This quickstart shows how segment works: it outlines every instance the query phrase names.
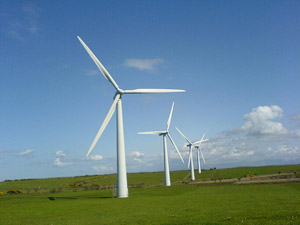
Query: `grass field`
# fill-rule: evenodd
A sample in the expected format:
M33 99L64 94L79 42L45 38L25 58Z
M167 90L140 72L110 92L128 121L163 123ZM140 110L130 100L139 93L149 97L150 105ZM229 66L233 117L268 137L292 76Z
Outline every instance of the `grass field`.
M162 186L164 178L162 173L140 173L128 175L129 184L134 187L129 189L130 197L125 199L112 198L112 189L100 189L103 187L112 185L115 181L115 175L92 176L69 178L59 178L0 182L0 191L5 192L0 198L0 224L300 224L300 183L270 184L236 185L232 183L216 184L186 184L181 182L189 178L189 171L178 171L170 173L173 184L170 188ZM260 175L290 172L295 172L298 176L300 172L300 165L280 166L238 168L203 171L200 175L196 173L196 179L216 179L242 177L252 174ZM23 190L24 194L14 195L6 194L6 191L11 189ZM93 190L93 185L99 185L100 190ZM82 186L69 186L73 182Z

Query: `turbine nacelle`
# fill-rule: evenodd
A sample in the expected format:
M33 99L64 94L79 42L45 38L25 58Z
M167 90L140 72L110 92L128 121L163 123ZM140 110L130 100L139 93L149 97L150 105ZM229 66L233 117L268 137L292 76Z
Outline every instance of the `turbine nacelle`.
M166 135L170 132L166 131L160 134L159 135L159 136Z
M118 94L123 95L125 92L123 89L119 88L118 87L116 94Z

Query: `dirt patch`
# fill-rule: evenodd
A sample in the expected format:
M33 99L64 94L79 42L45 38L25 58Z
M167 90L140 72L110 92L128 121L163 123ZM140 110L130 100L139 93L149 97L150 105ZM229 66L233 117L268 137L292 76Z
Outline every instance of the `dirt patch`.
M295 174L293 173L282 173L278 174L274 174L262 175L250 177L245 177L241 178L241 181L245 181L260 180L278 179L288 179L295 178Z
M184 183L195 184L213 184L222 183L233 183L238 185L243 184L264 184L279 183L300 182L300 178L296 177L295 173L290 172L292 173L287 173L273 174L254 176L250 177L236 178L227 179L209 180L199 180L186 182Z
M227 179L211 180L205 180L199 181L199 180L190 182L188 183L197 184L202 184L217 183L230 183L237 182L240 180L237 178L233 178L231 179Z
M300 178L290 178L288 179L277 179L261 180L257 180L245 181L235 182L234 184L240 185L243 184L263 184L280 183L285 183L296 182L300 182Z

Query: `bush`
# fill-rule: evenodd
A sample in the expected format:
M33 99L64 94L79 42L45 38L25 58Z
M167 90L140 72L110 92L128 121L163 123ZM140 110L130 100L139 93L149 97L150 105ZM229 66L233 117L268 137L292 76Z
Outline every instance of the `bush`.
M78 181L76 182L70 182L69 185L71 187L81 187L85 184L87 184L87 182L85 181Z
M3 195L3 192L0 192L0 196Z
M73 182L69 183L69 186L74 187L76 186L76 182Z
M91 190L99 190L100 188L100 186L96 184L92 184L90 187Z
M6 192L9 194L23 194L23 191L14 189L12 189Z
M50 190L49 193L55 193L56 191L56 189L54 188Z
M245 177L250 178L255 177L257 175L255 174L249 174Z

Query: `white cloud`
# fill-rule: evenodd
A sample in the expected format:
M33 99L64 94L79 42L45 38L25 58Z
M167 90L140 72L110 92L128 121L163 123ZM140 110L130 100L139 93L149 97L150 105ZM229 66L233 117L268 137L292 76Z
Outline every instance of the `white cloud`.
M62 161L62 159L60 158L56 158L54 162L55 167L56 166L60 166L58 167L70 165L73 163L69 162Z
M248 151L247 154L249 155L253 155L254 153L254 151Z
M15 15L10 15L6 17L6 23L3 28L3 31L8 35L14 39L23 41L24 40L25 40L28 35L28 34L32 35L36 34L39 30L38 21L39 14L38 12L38 8L31 4L31 5L27 4L18 9L19 11L20 18L16 19Z
M136 151L135 152L131 152L128 156L130 157L128 157L130 161L141 162L143 162L144 156L144 154L140 152Z
M299 148L297 146L293 147L291 147L287 145L280 145L278 148L277 152L279 153L290 154L295 154L299 153Z
M300 114L296 115L293 115L291 118L294 120L300 120Z
M169 150L168 148L168 155L169 159L177 159L181 161L181 159L177 151L175 150ZM186 148L184 151L180 151L180 153L183 158L188 155L188 151Z
M93 76L99 74L99 70L89 70L85 72L85 75L89 76Z
M56 158L54 161L54 165L57 166L62 167L60 166L65 166L70 165L73 163L71 162L66 161L66 156L64 152L62 151L57 151L56 154L57 157Z
M34 17L38 16L38 14L37 9L32 6L26 5L28 6L22 6L22 11L25 13Z
M93 169L98 172L100 171L103 172L113 172L114 169L112 167L101 165L97 166L94 166Z
M28 155L34 151L32 149L28 149L24 151L19 153L18 155L20 156L24 156Z
M241 156L241 152L238 152L240 151L236 148L233 148L229 153L228 155L224 155L224 157L240 157Z
M124 65L128 67L132 67L137 69L140 70L154 71L155 69L158 65L159 64L163 63L164 60L159 58L149 59L140 59L133 58L129 59L126 59Z
M104 159L103 158L103 156L101 155L95 154L97 155L91 155L87 157L86 156L87 160L89 160L96 161Z
M278 106L277 105L273 105L271 106L260 106L256 108L253 108L251 112L245 115L244 118L246 121L244 124L240 129L252 135L272 135L285 134L287 133L287 129L283 127L282 123L271 121L277 118L281 118L283 114L283 110Z
M56 156L65 158L66 156L64 152L62 151L57 151L56 154Z
M212 138L207 142L203 152L208 163L219 164L228 166L253 165L261 165L283 163L289 162L294 163L300 160L300 145L298 133L298 130L289 130L285 128L283 124L274 120L281 118L283 115L283 110L278 106L260 106L255 108L244 116L245 122L240 128L222 132L228 134L225 138L221 137Z

